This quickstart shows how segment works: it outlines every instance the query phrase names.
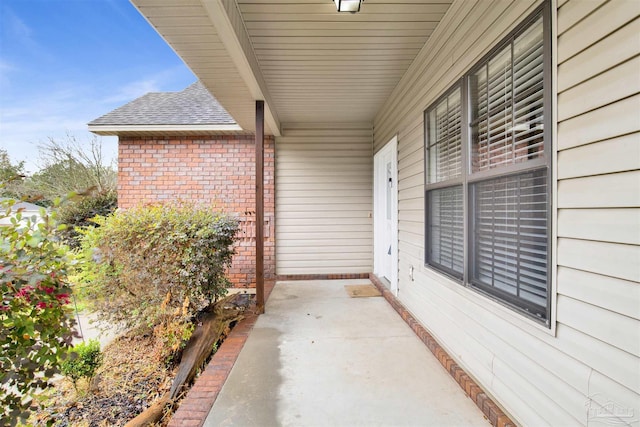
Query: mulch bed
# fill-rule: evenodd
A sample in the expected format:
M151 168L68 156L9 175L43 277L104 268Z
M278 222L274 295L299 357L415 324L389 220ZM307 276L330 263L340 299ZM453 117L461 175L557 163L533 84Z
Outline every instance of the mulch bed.
M92 427L111 426L122 426L149 406L160 396L170 389L176 367L167 367L153 352L153 338L149 335L138 335L134 331L116 339L103 349L104 361L92 383L91 389L87 391L87 384L81 382L78 387L80 392L76 393L70 381L62 377L51 392L51 399L46 403L47 407L39 411L33 420L35 425L44 425L52 421L58 426L88 426Z
M177 364L168 364L159 357L154 345L154 339L151 333L142 333L138 330L133 330L117 338L103 349L103 362L91 384L91 388L80 380L77 393L70 381L65 378L60 378L52 389L47 391L47 398L39 409L29 420L29 425L39 426L52 425L57 426L92 427L123 426L154 403L158 399L169 391L178 368ZM244 310L253 301L247 296L237 296L225 310ZM173 408L166 408L164 416L156 426L167 426L174 410L189 389L185 389L179 395ZM217 343L217 349L230 330Z

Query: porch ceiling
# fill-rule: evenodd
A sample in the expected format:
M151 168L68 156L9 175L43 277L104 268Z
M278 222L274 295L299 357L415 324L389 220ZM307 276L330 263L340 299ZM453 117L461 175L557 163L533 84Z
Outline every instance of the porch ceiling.
M278 134L282 124L301 123L372 122L377 112L443 17L453 0L405 0L399 1L365 0L359 14L337 13L332 0L131 0L140 11L212 92L218 100L244 129L253 130L254 99L264 99L268 107L267 125L272 133Z

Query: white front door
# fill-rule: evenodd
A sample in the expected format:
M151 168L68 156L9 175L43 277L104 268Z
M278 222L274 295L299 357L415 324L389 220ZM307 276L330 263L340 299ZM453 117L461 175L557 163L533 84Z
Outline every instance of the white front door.
M398 252L397 243L397 138L395 137L388 143L374 157L374 273L379 277L387 279L391 291L397 294Z

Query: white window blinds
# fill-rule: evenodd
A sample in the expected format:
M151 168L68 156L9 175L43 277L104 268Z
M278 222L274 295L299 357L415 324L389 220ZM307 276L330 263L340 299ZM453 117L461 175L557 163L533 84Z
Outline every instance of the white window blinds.
M473 281L484 288L488 287L508 299L514 298L520 300L522 308L537 316L544 317L546 309L547 287L547 253L548 241L547 234L548 224L547 217L548 193L546 171L541 170L533 172L508 176L480 182L473 186L474 203L473 270Z
M461 88L457 86L426 112L427 136L426 156L428 163L427 185L440 184L436 187L427 191L428 214L427 233L427 262L458 278L462 279L464 268L464 238L462 168L462 125Z
M550 192L550 129L544 127L551 117L550 88L550 50L549 29L550 3L546 2L480 61L455 85L425 111L425 260L428 265L457 279L464 285L473 288L549 325Z
M510 164L530 160L543 155L543 41L542 16L530 27L481 66L469 77L473 114L471 126L473 143L472 160L472 173Z

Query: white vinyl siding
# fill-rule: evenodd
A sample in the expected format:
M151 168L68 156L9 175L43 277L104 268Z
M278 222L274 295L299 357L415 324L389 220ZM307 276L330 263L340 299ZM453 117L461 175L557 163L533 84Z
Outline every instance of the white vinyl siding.
M362 126L345 129L284 129L283 136L276 139L276 248L277 275L369 273L373 267L373 223L371 218L373 199L372 179L373 175L372 132L370 127Z
M633 0L560 0L557 12L557 136L552 142L558 159L555 167L557 183L553 181L557 235L551 247L557 255L552 312L552 333L546 332L526 319L518 319L506 309L424 265L425 254L423 128L423 112L533 10L540 5L540 1L456 1L375 119L374 148L379 149L392 135L399 135L399 298L447 350L520 425L595 425L605 406L633 412L633 418L612 418L599 421L637 424L640 417L640 246L640 70L636 62L640 51L640 2ZM414 267L414 282L409 279L408 268Z

